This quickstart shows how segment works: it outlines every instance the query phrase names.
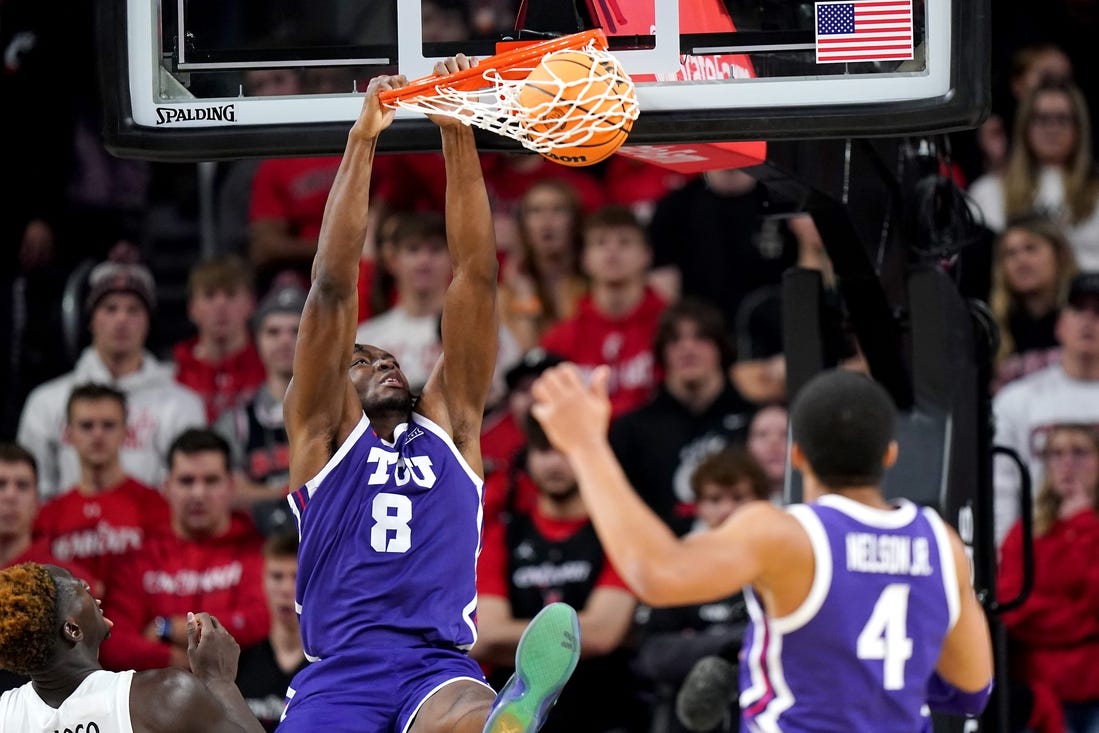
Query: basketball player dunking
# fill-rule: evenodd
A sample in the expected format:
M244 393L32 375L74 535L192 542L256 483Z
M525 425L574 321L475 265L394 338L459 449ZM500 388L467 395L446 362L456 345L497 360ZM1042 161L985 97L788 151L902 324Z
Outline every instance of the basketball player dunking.
M446 228L453 269L442 316L442 355L418 398L414 398L396 360L379 346L354 344L357 321L356 277L366 231L369 181L377 138L393 119L393 111L380 106L378 92L405 85L404 77L380 77L370 82L360 115L353 125L326 207L284 410L290 445L291 503L301 535L296 597L305 652L311 663L292 680L280 733L307 731L345 732L535 731L575 666L580 649L576 612L561 603L548 607L531 622L517 652L516 678L496 697L467 651L476 641L475 563L480 541L483 484L479 434L496 355L496 255L489 205L472 129L446 116L432 118L441 129L446 175ZM437 75L468 68L471 61L460 55L435 65Z
M802 474L806 503L781 509L765 501L746 506L717 528L678 539L634 494L605 439L610 406L606 394L606 371L597 372L588 388L575 367L568 364L547 370L534 385L535 413L553 443L569 457L601 541L625 580L644 602L656 605L681 605L714 600L746 587L751 621L742 650L740 696L743 730L793 733L930 732L929 710L974 715L982 712L992 687L992 655L988 625L971 586L967 559L960 539L933 510L905 501L886 503L880 489L881 475L896 461L893 402L883 388L861 373L839 370L819 374L799 392L791 409L792 463Z

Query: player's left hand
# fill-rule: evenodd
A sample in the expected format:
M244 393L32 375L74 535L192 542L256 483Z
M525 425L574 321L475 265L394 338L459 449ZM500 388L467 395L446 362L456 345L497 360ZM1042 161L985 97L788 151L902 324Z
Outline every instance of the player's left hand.
M477 58L468 57L460 52L456 56L437 61L433 69L434 74L441 76L473 68L479 63ZM428 114L428 118L442 128L450 128L466 126L461 120L448 114ZM442 107L444 103L438 102L437 104Z
M592 374L590 387L586 384L580 371L574 364L566 363L546 370L536 381L532 388L533 403L532 413L539 422L553 446L567 456L606 440L610 421L611 407L607 389L610 371L606 365L597 367Z

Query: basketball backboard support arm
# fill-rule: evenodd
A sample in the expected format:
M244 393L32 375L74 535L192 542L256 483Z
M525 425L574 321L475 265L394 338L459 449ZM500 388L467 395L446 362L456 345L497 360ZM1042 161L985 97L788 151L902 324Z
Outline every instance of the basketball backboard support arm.
M887 388L900 408L905 410L913 404L913 389L910 371L904 361L905 350L894 305L902 297L896 293L888 297L883 282L881 268L871 261L867 240L881 229L880 219L886 219L893 204L889 191L891 182L877 178L881 171L868 163L870 154L860 141L846 139L807 143L790 141L769 145L767 163L747 171L767 186L771 193L812 214L826 251L831 261L858 340L873 376ZM869 182L869 189L881 199L875 202L861 195L856 185ZM896 147L896 139L883 139L880 144L887 147ZM863 213L863 221L856 223L852 217L853 210ZM875 239L870 239L876 247L893 244ZM794 391L801 384L796 375L791 375ZM883 212L882 217L874 218L870 212Z
M956 529L972 555L974 585L985 608L991 612L995 596L996 554L993 523L992 451L990 381L994 337L987 332L985 321L961 296L955 282L939 266L920 257L871 258L867 232L874 232L880 224L874 217L896 216L871 201L859 200L841 174L845 166L857 170L862 178L870 178L860 168L859 157L869 155L865 141L832 141L813 143L814 158L801 155L803 144L790 142L772 146L769 162L750 171L766 183L769 192L812 214L832 263L855 331L874 377L888 388L898 405L901 460L886 477L885 490L888 497L904 496L936 508ZM815 271L793 269L783 281L783 339L787 362L787 390L790 400L813 375L829 366L821 335L821 276ZM935 733L1008 730L1007 680L1002 627L990 612L997 659L996 688L983 716L975 721L934 714ZM793 474L787 474L787 501L800 501L800 486ZM914 243L895 231L888 245L912 253ZM898 272L884 271L873 259L892 264ZM861 205L864 222L851 214ZM856 287L843 287L846 279L855 279ZM883 150L888 151L890 140L879 140ZM904 141L892 141L895 151Z
M653 13L655 33L647 37L632 35L611 38L611 47L631 74L657 74L658 80L637 84L642 113L626 143L628 147L679 143L889 136L945 131L976 126L989 110L989 0L945 0L925 8L924 0L912 0L919 12L915 66L868 70L869 63L849 64L850 69L812 63L812 31L805 28L763 32L746 26L740 33L680 33L676 9L688 0L618 0L621 7L639 7ZM255 157L337 154L360 105L355 93L292 97L197 96L180 99L178 89L194 89L201 72L181 71L172 53L178 44L161 36L159 8L174 7L154 0L106 0L98 4L97 42L105 113L103 131L106 147L120 157L170 161L222 160ZM392 39L392 58L383 43L361 49L366 58L345 47L338 58L303 58L302 63L347 64L350 57L379 63L370 73L391 73L393 62L412 78L430 66L430 53L480 51L486 42L417 44L411 32ZM721 53L763 59L783 57L792 77L700 78L691 76L690 58L717 59ZM378 141L381 152L407 152L439 149L438 131L426 119L399 115L391 132ZM486 133L478 135L480 148L487 151L521 151L518 143ZM402 27L409 28L419 0L397 3ZM677 51L686 59L677 76L664 67ZM159 81L162 68L177 80L170 96ZM265 68L264 62L252 60L237 68ZM631 49L629 43L642 44L655 39L653 48ZM288 61L271 59L265 67L285 65ZM356 80L358 90L364 89L368 75Z

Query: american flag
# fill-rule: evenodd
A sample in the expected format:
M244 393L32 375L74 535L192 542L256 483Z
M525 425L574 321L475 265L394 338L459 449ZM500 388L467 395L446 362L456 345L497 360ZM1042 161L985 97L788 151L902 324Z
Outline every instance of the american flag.
M816 24L816 63L835 63L861 61L904 60L913 58L912 0L852 0L844 2L815 2Z

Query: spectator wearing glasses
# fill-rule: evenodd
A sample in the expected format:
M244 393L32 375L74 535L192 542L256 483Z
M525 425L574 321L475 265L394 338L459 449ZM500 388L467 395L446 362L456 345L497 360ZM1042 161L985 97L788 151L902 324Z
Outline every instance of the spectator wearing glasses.
M998 233L1004 230L1009 220L1032 211L1043 213L1062 225L1082 270L1099 270L1099 212L1095 206L1099 197L1099 176L1096 172L1091 143L1091 129L1087 102L1077 87L1070 83L1051 81L1039 84L1024 98L1017 115L1011 150L1004 172L984 175L970 186L971 205L989 229Z
M1011 56L1010 94L1003 96L1003 110L994 110L976 132L976 141L981 157L980 172L1002 172L1007 162L1012 120L1019 104L1033 89L1043 83L1053 81L1070 81L1073 77L1072 63L1065 51L1055 43L1037 42L1018 48Z
M1094 561L1099 552L1099 514L1096 509L1099 486L1099 435L1093 425L1057 424L1048 431L1043 457L1044 476L1037 495L1034 522L1034 587L1021 606L1002 615L1013 646L1014 677L1032 692L1034 702L1028 724L1030 730L1090 733L1099 729L1099 602L1099 572ZM1017 521L1004 542L997 586L1002 601L1017 596L1022 587L1022 527ZM1057 725L1058 718L1063 718L1063 728Z

